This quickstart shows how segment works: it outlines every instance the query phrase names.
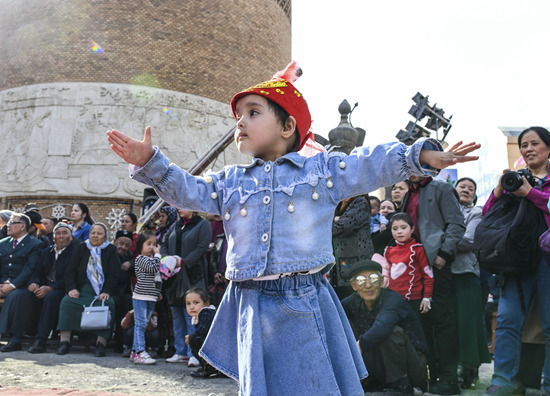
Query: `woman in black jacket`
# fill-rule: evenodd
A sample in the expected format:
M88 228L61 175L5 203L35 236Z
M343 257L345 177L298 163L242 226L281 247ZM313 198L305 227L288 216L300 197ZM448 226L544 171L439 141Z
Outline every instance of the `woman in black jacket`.
M101 357L105 355L105 346L110 335L115 315L115 301L109 297L115 293L121 266L116 247L109 242L107 227L101 223L95 223L91 229L89 239L79 245L65 272L65 287L68 293L62 300L60 305L58 327L60 331L60 343L56 353L60 355L68 353L70 349L71 331L82 331L80 324L83 307L90 305L95 298L106 303L111 313L111 325L109 329L92 331L97 337L95 356Z
M207 290L207 274L208 268L206 254L211 238L211 230L210 223L202 218L195 212L180 209L178 212L180 219L170 227L164 239L160 252L163 257L168 255L179 256L182 260L181 270L174 278L181 276L187 276L191 287L200 287ZM190 349L185 343L185 336L194 332L194 327L191 322L191 317L187 314L184 300L180 302L172 302L171 307L175 340L174 344L176 351L174 355L165 361L172 363L181 363L187 361L189 366L198 366L198 362L193 356Z
M331 282L340 300L352 294L353 290L350 285L350 281L349 274L355 265L365 259L371 259L374 252L371 236L370 204L368 198L364 196L359 196L342 201L335 210L335 215L332 227L332 233L333 250L336 261L335 267L331 270Z

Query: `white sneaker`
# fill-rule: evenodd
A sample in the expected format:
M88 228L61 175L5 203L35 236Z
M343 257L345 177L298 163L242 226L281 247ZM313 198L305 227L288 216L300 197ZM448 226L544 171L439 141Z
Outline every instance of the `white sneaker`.
M188 360L188 367L196 367L200 366L200 362L193 356Z
M168 363L184 363L188 361L189 360L187 356L180 355L178 354L174 354L171 358L167 358L166 361Z
M139 365L152 365L156 364L156 360L151 358L149 354L145 351L143 351L138 354L136 354L134 358L133 363Z

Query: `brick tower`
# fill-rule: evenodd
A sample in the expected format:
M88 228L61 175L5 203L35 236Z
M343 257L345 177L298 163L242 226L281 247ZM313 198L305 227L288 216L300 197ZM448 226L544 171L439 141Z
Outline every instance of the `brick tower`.
M29 201L38 202L44 216L68 216L72 203L85 202L91 209L94 220L108 223L117 230L122 213L132 211L139 215L144 186L129 179L127 166L111 152L105 138L105 130L115 128L135 136L141 136L146 125L152 125L154 142L176 163L187 168L234 124L228 102L235 92L270 77L289 63L291 50L291 0L185 0L138 0L134 1L92 0L14 0L0 3L0 92L0 154L3 160L4 177L0 187L0 208L20 209ZM243 160L232 146L218 159L213 168Z

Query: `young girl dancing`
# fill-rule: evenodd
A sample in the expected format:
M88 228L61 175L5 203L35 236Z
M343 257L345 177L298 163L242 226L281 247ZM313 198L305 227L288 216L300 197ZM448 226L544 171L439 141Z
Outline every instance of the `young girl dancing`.
M136 243L136 249L140 253L135 260L135 271L137 279L132 298L134 311L134 334L132 350L129 360L136 364L140 364L149 365L156 364L156 360L150 357L146 350L145 339L145 329L150 320L154 310L156 302L160 295L162 283L155 280L160 267L160 255L156 235L151 232L144 232L139 234Z
M151 142L151 127L146 127L144 140L139 141L116 130L106 132L112 149L131 165L130 172L134 179L154 187L158 195L175 207L222 215L228 241L226 278L231 282L218 309L213 325L200 353L212 366L238 381L241 395L363 395L360 379L368 375L340 301L324 276L334 263L331 240L331 228L335 207L341 201L408 178L410 174L435 175L438 168L476 159L467 155L480 145L453 146L452 152L442 152L438 141L422 139L410 147L397 143L355 149L350 155L322 152L308 159L298 154L310 136L311 117L304 96L292 85L299 73L294 62L272 79L236 94L231 101L231 108L237 122L235 141L240 152L254 156L251 164L226 166L222 171L196 178L170 162ZM327 77L327 89L333 83Z

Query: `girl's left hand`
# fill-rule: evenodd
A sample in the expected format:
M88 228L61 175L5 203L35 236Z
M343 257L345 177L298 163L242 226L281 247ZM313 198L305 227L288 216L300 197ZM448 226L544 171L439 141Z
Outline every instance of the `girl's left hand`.
M454 145L446 152L422 149L420 153L419 160L421 164L425 164L437 169L441 169L460 163L478 160L479 156L468 156L468 154L480 148L480 144L473 142L463 145L461 141Z
M153 249L154 254L160 254L160 247L158 244L154 246Z
M431 308L431 304L430 299L426 298L423 298L421 302L420 308L420 312L423 314L427 313L429 312Z
M109 299L110 297L111 296L107 293L101 293L98 297L99 300L101 301L105 300L105 301Z

